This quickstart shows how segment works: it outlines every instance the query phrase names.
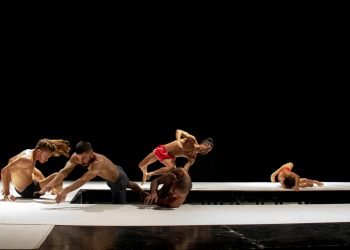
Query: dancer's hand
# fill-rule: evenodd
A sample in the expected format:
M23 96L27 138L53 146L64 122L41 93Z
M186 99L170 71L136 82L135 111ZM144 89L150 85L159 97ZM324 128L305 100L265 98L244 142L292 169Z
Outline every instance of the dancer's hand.
M45 194L46 192L50 192L52 188L50 185L47 185L38 192L41 194Z
M144 203L144 204L149 205L153 204L151 203L156 203L158 201L158 197L156 192L154 193L149 194L146 198L145 196Z
M4 195L3 199L1 200L4 201L15 201L16 199L13 195L7 194L9 195Z
M60 203L64 201L65 201L66 197L67 194L65 192L61 191L61 192L57 194L56 199L56 203Z

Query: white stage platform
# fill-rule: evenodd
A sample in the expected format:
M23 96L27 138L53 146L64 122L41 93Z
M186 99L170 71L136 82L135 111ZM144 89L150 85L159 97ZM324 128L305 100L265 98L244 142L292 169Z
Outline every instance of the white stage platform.
M79 190L74 191L67 196L66 203L56 204L54 195L46 194L39 199L21 199L11 185L11 193L18 198L15 202L6 201L0 201L0 226L1 232L0 249L37 249L55 225L80 226L179 226L190 225L194 226L207 225L242 225L275 224L320 223L329 223L350 222L350 204L316 204L302 205L298 204L266 205L198 205L184 204L180 208L172 209L159 208L155 205L131 204L122 205L102 204L73 204L69 203ZM240 182L230 183L218 182L214 183L200 182L194 182L193 191L270 191L293 192L282 188L279 183L261 182ZM299 192L318 191L345 191L350 190L350 182L325 182L324 187L302 188ZM80 189L101 190L110 190L104 181L96 182L92 181L84 185ZM28 228L37 234L28 238L25 234ZM20 241L13 241L10 235L17 235ZM145 183L142 188L148 191L150 183ZM69 185L72 181L65 181L64 186Z
M278 182L274 183L268 182L193 182L192 190L195 191L270 191L291 192L295 192L291 189L286 189L282 188ZM324 186L321 187L317 186L305 188L300 188L300 192L309 191L350 191L350 182L323 182ZM82 186L81 188L72 192L67 195L67 202L71 201L78 191L82 189L93 190L110 190L105 181L90 181ZM145 190L149 190L150 182L146 182L141 187L141 182L136 182L141 188ZM20 198L20 196L15 190L11 184L10 188L11 194L16 197ZM48 194L44 194L41 198L45 198L52 199L52 195ZM74 181L64 181L64 187L69 185ZM2 189L2 184L0 180L0 189ZM3 197L0 195L1 199Z
M274 183L268 182L193 182L192 190L195 191L253 191L273 191L290 192L294 191L291 189L286 189L282 188L278 182ZM350 191L350 182L323 182L324 186L320 187L315 185L314 187L310 188L300 188L300 191ZM82 186L80 189L101 190L110 190L105 181L90 181ZM150 182L147 182L141 186L141 182L136 182L141 188L145 190L149 190ZM64 181L64 187L72 183L72 181ZM79 190L77 190L69 194L70 197L74 196ZM17 195L15 191L13 193Z
M295 204L273 205L196 205L186 204L176 209L162 209L154 205L150 206L139 204L116 205L102 204L70 204L69 202L79 190L67 195L67 201L56 205L53 195L46 194L39 199L23 199L19 198L14 202L0 202L0 224L29 224L72 225L137 226L172 225L211 225L234 224L265 224L298 223L343 222L350 222L350 204L315 204L303 205ZM209 183L199 182L193 184L193 190L229 190L236 191L240 190L247 191L293 191L284 189L277 183L261 182L217 183ZM344 182L325 182L324 187L303 188L300 192L312 190L350 190L350 183ZM95 182L91 181L80 188L82 189L105 190L109 189L105 182ZM145 189L149 189L149 182L141 186ZM64 186L69 185L71 181L65 181ZM12 187L11 189L12 194L16 194Z
M37 200L31 201L7 202L1 204L0 209L0 224L57 225L112 226L164 226L187 225L236 225L259 224L319 223L342 222L350 222L350 204L331 204L301 205L297 204L279 205L192 205L186 204L176 209L162 209L155 206L137 205L82 204L54 204L51 202L41 202Z

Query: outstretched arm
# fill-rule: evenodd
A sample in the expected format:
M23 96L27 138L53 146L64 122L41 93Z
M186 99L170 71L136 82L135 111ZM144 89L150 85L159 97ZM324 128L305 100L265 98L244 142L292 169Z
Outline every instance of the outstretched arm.
M287 163L282 165L282 166L272 173L270 178L271 182L275 182L275 179L278 174L285 168L287 168L291 171L293 167L293 163L291 162Z
M73 159L71 158L65 165L58 173L53 180L48 183L45 187L41 189L39 193L43 195L46 191L47 192L51 191L51 189L62 182L68 175L77 165L78 164L74 163Z
M98 175L99 171L95 170L90 171L89 169L89 171L85 173L82 177L78 179L70 185L63 189L56 197L56 202L59 203L65 200L67 194L77 189Z
M179 129L177 129L176 132L176 139L178 142L182 139L180 138L186 138L194 144L198 144L198 143L195 137L187 132Z

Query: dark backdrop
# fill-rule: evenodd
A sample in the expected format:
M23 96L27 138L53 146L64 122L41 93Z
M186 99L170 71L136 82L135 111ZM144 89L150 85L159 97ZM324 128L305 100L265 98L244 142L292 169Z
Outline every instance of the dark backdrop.
M194 181L226 182L245 181L269 181L270 174L282 164L291 161L295 163L295 171L303 177L315 178L324 181L350 181L347 171L348 140L349 136L347 119L344 113L346 109L339 101L332 104L325 102L324 96L319 99L300 94L297 98L294 93L289 95L281 94L268 99L256 90L244 93L246 98L238 98L240 94L230 87L225 89L213 86L212 91L184 94L170 97L153 95L141 96L142 92L129 93L129 98L122 100L119 95L127 94L120 91L96 90L84 92L80 98L75 93L71 96L62 91L58 94L38 96L28 107L6 109L3 115L5 121L2 131L0 162L2 167L6 165L8 158L27 148L33 148L39 138L62 138L70 141L72 146L82 139L91 141L95 151L106 155L116 163L124 167L131 180L140 181L142 176L137 164L156 146L175 139L175 129L180 128L196 136L198 140L210 136L214 139L215 147L208 155L198 157L190 172ZM48 163L37 166L46 175L57 171L64 165L66 158L50 158ZM78 167L67 179L77 179L84 171ZM88 94L102 94L106 97L95 101L90 100ZM51 102L51 110L45 110L42 105L46 105ZM154 163L149 169L161 167L160 163ZM185 161L178 159L178 166L182 165ZM16 115L22 112L21 116Z
M141 180L141 172L136 166L156 145L174 140L176 127L182 129L196 136L199 140L209 136L214 138L216 148L208 155L199 157L190 171L194 181L269 181L270 173L287 161L295 162L295 171L302 176L328 181L350 181L348 173L349 131L349 94L345 85L348 76L343 57L347 47L339 22L334 25L329 24L329 19L318 18L302 21L301 16L287 16L285 21L282 15L277 18L268 16L256 19L254 14L228 21L203 18L204 23L194 25L174 25L165 29L150 30L148 24L126 29L118 38L109 30L101 32L106 23L93 28L99 34L86 37L77 32L57 34L57 29L49 28L43 34L46 39L29 40L25 47L21 39L9 40L4 59L0 104L1 112L0 165L5 166L8 158L27 148L33 148L39 138L65 138L73 144L82 139L90 140L96 152L105 154L118 164L122 165L132 180ZM38 167L46 174L57 171L64 165L64 159L51 159L47 164ZM87 34L91 34L91 26L81 26ZM78 170L69 178L77 178L80 174Z

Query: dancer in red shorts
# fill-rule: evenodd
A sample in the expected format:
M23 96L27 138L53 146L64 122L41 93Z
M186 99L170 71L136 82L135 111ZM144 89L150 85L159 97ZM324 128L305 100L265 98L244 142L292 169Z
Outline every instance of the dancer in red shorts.
M158 146L139 163L139 167L143 173L142 184L146 181L150 179L151 176L157 175L161 175L167 173L176 168L176 164L175 161L177 157L184 157L188 159L188 160L184 166L184 170L188 171L190 166L194 164L197 154L205 155L211 151L213 147L213 138L206 138L199 144L194 136L182 130L178 129L176 131L176 140L173 141L167 144L161 145ZM164 166L152 172L148 172L147 166L159 160Z

